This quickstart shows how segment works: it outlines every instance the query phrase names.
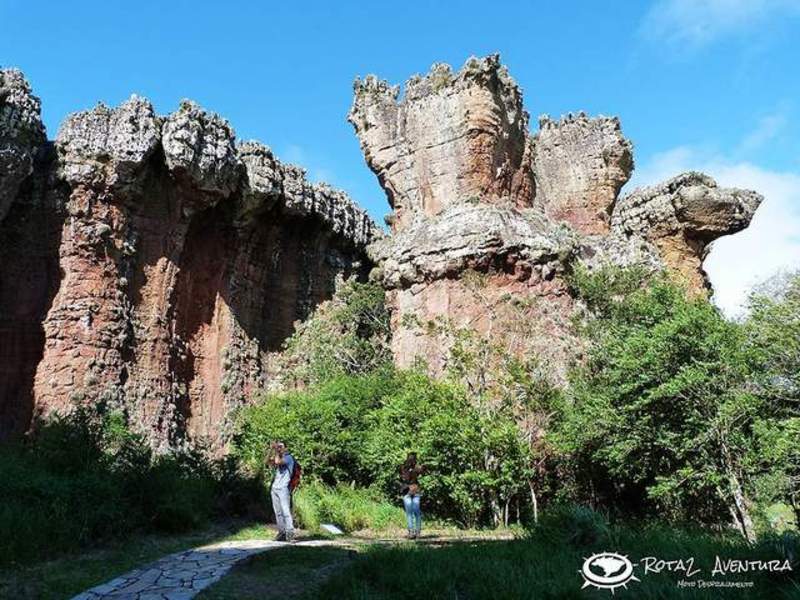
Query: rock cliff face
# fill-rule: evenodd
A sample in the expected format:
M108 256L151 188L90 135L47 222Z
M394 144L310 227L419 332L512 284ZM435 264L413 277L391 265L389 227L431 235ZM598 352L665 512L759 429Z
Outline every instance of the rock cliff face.
M75 403L105 404L126 411L132 421L157 447L203 436L218 447L225 442L228 414L264 384L266 359L318 303L332 295L336 278L366 275L364 248L377 232L369 218L342 192L308 182L301 169L280 163L267 147L251 142L238 145L228 122L188 101L166 118L156 115L149 101L134 96L116 108L101 106L69 116L53 144L45 141L38 103L18 71L2 71L0 157L10 157L0 172L0 391L0 437L25 431L34 415L67 410Z
M421 357L436 374L447 366L454 331L470 331L485 335L515 351L532 351L546 361L555 380L561 380L579 342L571 337L569 324L575 305L564 277L580 263L591 269L605 264L640 265L651 271L665 267L677 275L693 293L705 293L709 287L701 266L710 241L747 227L762 198L754 192L721 188L708 176L689 172L650 188L638 189L620 199L618 194L633 170L632 148L616 118L570 115L557 121L542 116L538 133L529 137L521 92L495 55L482 59L471 58L456 75L446 66L435 64L428 76L409 79L403 99L399 99L399 88L370 76L355 83L355 97L349 117L359 138L367 162L384 187L392 210L393 235L376 240L368 250L376 266L371 275L385 286L393 318L393 348L397 364L408 366Z
M533 139L534 157L533 166L536 182L537 202L552 219L569 223L576 231L586 234L608 234L610 216L620 189L628 181L633 170L632 144L622 136L619 119L600 117L591 119L581 112L576 118L570 116L555 122L544 116L539 121L540 130Z
M697 294L709 290L701 264L712 240L747 227L762 198L754 192L721 188L706 175L691 173L618 197L633 168L632 149L616 118L569 116L556 121L544 116L531 137L521 91L496 56L469 60L459 72L436 64L428 75L409 79L404 92L372 76L357 81L350 117L367 161L388 195L392 235L385 237L343 192L309 183L301 169L279 162L268 148L255 142L237 143L229 123L189 101L169 116L158 116L149 101L135 96L114 109L102 105L68 117L53 143L46 139L37 100L20 72L0 69L0 439L26 431L34 418L85 403L121 409L157 448L203 437L220 449L226 441L229 413L267 383L269 358L315 306L332 295L337 278L370 275L384 286L392 316L394 356L400 367L424 358L435 375L446 369L459 330L477 334L520 354L534 352L558 382L580 347L569 326L576 307L566 276L577 266L640 265L651 271L666 267Z

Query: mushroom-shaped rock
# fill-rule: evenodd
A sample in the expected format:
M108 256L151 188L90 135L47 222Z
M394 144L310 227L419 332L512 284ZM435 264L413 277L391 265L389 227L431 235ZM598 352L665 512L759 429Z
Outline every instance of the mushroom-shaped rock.
M215 114L207 112L191 101L182 101L179 110L168 116L163 126L162 139L166 162L169 169L177 178L200 191L216 197L227 197L237 189L241 174L241 166L237 158L235 144L235 134L228 122Z
M240 145L238 149L238 156L245 170L242 200L237 216L238 220L243 221L257 214L268 210L274 206L283 193L283 166L268 147L255 141L249 141Z
M46 142L45 133L41 120L40 100L32 94L28 83L21 72L15 69L0 69L0 222L5 217L16 195L22 181L32 173L34 157L38 147Z
M425 77L415 76L406 83L405 96L398 101L399 88L371 76L355 82L355 97L348 119L354 126L367 162L380 181L394 210L391 221L395 230L402 229L415 218L436 215L449 205L477 200L488 203L505 203L518 206L529 206L533 195L533 182L530 170L530 145L527 133L528 115L522 108L522 93L500 62L497 54L482 59L470 58L458 73L453 73L448 65L436 64Z

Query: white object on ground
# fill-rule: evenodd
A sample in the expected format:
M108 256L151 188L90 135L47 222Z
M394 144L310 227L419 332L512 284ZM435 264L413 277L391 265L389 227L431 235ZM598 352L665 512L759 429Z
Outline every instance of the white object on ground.
M345 533L341 529L336 526L332 524L320 524L320 528L329 533L336 535L342 535Z

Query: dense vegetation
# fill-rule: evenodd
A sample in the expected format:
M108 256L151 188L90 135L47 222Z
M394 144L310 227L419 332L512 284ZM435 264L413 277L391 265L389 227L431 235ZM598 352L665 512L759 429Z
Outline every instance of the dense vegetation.
M455 520L467 526L491 520L491 507L496 504L507 510L527 505L530 454L513 421L500 415L484 414L469 403L463 389L451 383L432 381L421 373L387 370L364 376L342 376L312 389L268 396L264 402L245 411L241 419L241 431L236 441L238 456L257 470L263 462L264 450L271 439L284 439L304 467L307 478L315 478L329 486L340 484L372 489L384 498L397 500L400 490L398 468L410 450L418 452L428 470L421 478L428 513Z
M800 276L789 276L753 297L744 319L727 320L706 299L690 298L666 278L643 279L641 273L620 270L573 274L572 286L585 308L574 325L586 348L583 358L570 372L568 386L560 388L547 378L548 367L535 353L513 352L504 340L437 323L453 344L446 377L433 382L423 367L400 373L391 366L388 349L388 317L378 288L350 282L288 341L282 367L286 391L265 393L259 403L239 413L231 458L213 462L201 448L155 456L116 414L81 410L42 425L24 444L0 448L0 564L32 560L139 531L182 531L220 515L243 514L254 504L266 505L263 457L270 440L283 437L305 468L304 481L295 499L298 519L312 529L329 520L349 530L402 525L397 468L409 451L416 451L428 469L422 478L426 517L444 518L464 526L495 526L518 521L533 527L539 515L546 520L566 506L587 505L619 522L692 522L728 534L731 523L750 541L775 529L793 528L800 513L800 449Z
M276 370L283 386L290 387L314 385L326 382L340 375L362 375L387 366L391 359L389 348L390 331L388 311L384 303L384 290L379 286L348 280L339 285L333 298L319 306L310 319L298 324L296 332L285 343Z
M0 448L0 566L45 558L137 532L182 532L203 524L211 517L242 515L260 492L257 485L240 477L232 461L210 461L203 449L190 449L163 455L154 455L142 438L129 432L120 415L77 410L66 417L57 418L40 427L26 444Z
M796 447L800 394L797 375L800 326L800 278L790 279L777 297L754 296L749 316L743 322L728 321L705 299L691 298L665 278L657 278L642 287L628 277L605 273L575 278L579 293L585 299L590 317L581 328L591 343L587 361L573 372L567 402L554 429L553 440L561 456L559 468L570 484L560 490L573 500L637 515L718 524L733 522L745 537L754 540L757 526L766 527L766 508L782 502L795 508L798 458Z
M306 378L309 388L265 396L262 402L242 413L236 453L251 467L259 469L269 439L285 438L313 478L330 487L345 485L364 490L377 501L397 501L397 468L407 452L416 450L429 470L423 478L426 512L466 525L507 523L514 520L536 519L540 505L584 504L617 516L701 523L724 527L732 522L749 541L774 525L775 514L797 521L800 454L794 441L800 429L800 277L789 275L767 293L753 295L746 319L727 320L708 300L690 296L665 276L647 277L635 270L610 269L593 273L574 272L570 284L585 308L573 326L586 345L585 358L570 371L568 387L558 390L546 377L547 368L536 355L510 351L501 336L488 337L444 323L434 324L452 339L446 378L432 382L423 371L395 372L388 363L385 347L386 315L372 286L350 284L335 311L314 317L288 346L320 349L304 354L303 372L327 375ZM368 322L367 337L356 344L357 326L338 339L330 333L348 324ZM337 363L331 357L344 355L361 359Z

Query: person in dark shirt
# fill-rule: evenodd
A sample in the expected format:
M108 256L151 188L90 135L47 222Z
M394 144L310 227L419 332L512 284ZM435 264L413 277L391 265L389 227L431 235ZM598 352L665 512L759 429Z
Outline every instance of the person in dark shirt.
M403 502L407 520L408 532L409 539L414 539L420 536L422 519L420 502L421 494L419 483L419 477L425 470L423 466L418 464L416 453L412 452L408 454L406 459L400 468L400 476L402 484Z

